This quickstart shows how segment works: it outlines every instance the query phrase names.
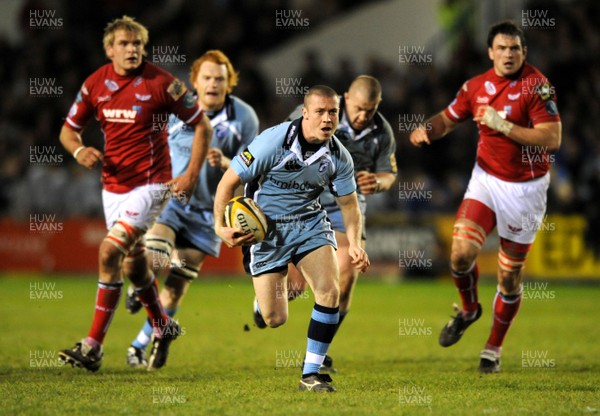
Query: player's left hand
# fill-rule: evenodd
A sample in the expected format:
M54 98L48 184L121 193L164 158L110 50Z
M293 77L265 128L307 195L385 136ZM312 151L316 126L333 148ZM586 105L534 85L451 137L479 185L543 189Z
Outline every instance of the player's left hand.
M366 251L359 246L350 245L348 252L352 260L351 262L354 266L357 269L361 272L366 272L370 265L370 262Z
M366 171L359 171L356 175L357 186L358 186L362 194L365 195L373 194L379 191L379 185L377 175L373 173Z
M176 196L177 199L185 205L188 201L193 192L196 185L197 180L197 176L193 177L184 173L184 174L173 179L166 183L170 190L172 194Z
M483 123L492 129L502 133L507 136L514 125L514 124L502 118L496 110L492 106L486 105L488 106L481 106L477 109L474 121Z
M216 147L214 147L209 149L207 154L206 161L211 167L216 167L225 170L229 167L229 159L223 154L222 150Z

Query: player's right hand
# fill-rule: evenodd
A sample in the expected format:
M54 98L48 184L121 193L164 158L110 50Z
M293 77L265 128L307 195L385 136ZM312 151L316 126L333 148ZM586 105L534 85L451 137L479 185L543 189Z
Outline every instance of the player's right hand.
M97 164L102 163L103 159L103 153L93 147L87 146L80 151L77 155L76 161L81 165L89 169L93 169Z
M421 147L424 144L430 145L431 143L429 138L427 132L426 128L423 126L419 126L419 127L412 131L409 137L410 141L413 145L417 147Z
M215 226L215 232L220 239L230 248L236 246L247 245L251 244L255 242L254 234L250 233L244 234L243 230L238 228L232 228L224 226Z

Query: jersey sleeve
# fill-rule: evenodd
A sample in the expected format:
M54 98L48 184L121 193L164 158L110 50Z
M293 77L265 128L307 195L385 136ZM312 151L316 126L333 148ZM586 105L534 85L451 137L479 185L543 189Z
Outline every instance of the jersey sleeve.
M375 172L388 172L397 174L397 165L395 156L396 144L394 135L391 127L388 122L384 118L383 131L379 138L381 147L375 161Z
M455 98L448 106L444 111L447 117L455 123L459 123L464 121L472 116L471 103L470 105L469 82L471 81L466 81L459 90Z
M546 79L538 78L536 81L535 93L529 98L528 113L529 119L534 126L541 123L548 122L556 122L560 121L560 117L556 103L556 99L555 88Z
M338 197L350 194L356 191L356 184L354 176L354 165L350 154L346 148L340 143L337 144L340 148L339 156L336 167L336 171L331 183L330 189L332 194L336 197Z
M255 138L242 152L231 160L230 166L235 173L240 177L243 183L248 183L269 170L275 163L278 152L282 152L280 144L284 137L286 130L281 131L282 124L266 130ZM285 123L285 130L289 123Z
M245 110L245 115L242 121L242 130L240 147L239 152L249 144L258 135L259 123L258 118L256 114L252 108L249 105Z
M166 83L165 97L169 105L169 111L175 115L186 124L193 126L199 122L202 116L202 111L193 95L181 81L171 76L168 83Z
M92 83L89 77L81 87L77 95L75 100L70 109L64 125L69 127L77 131L79 131L83 129L89 120L94 114L93 100L90 95L89 89Z
M288 115L287 120L290 121L298 119L298 118L302 117L302 110L303 104L300 104Z

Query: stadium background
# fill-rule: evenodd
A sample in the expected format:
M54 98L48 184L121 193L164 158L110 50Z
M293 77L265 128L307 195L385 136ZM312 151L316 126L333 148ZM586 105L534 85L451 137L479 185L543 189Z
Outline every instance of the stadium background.
M484 38L490 23L508 17L523 25L529 50L528 61L538 67L555 85L563 124L563 142L560 151L552 157L552 183L549 193L548 212L529 260L526 275L532 278L598 279L600 273L600 144L595 133L600 131L600 64L600 31L594 22L600 14L600 6L595 1L419 1L234 1L122 1L6 0L0 4L0 88L3 98L0 103L0 270L10 274L18 272L93 274L97 266L97 248L105 233L101 207L99 172L81 169L57 141L62 122L83 80L106 61L101 45L102 30L108 21L125 14L135 17L150 29L148 59L172 71L187 82L190 63L207 49L223 49L240 73L240 83L234 93L253 105L259 116L261 130L282 120L300 100L306 88L317 83L330 84L341 94L358 73L375 75L382 83L384 100L379 108L393 126L397 141L398 183L390 191L370 199L368 225L368 251L374 263L372 274L393 280L408 276L446 276L452 217L461 199L473 165L477 134L473 123L469 123L424 151L409 146L408 131L417 123L447 105L465 80L489 68ZM237 251L225 250L224 259L207 264L204 272L229 274L241 272ZM483 274L495 274L497 240L492 235L479 262ZM84 135L84 143L102 148L102 140L97 123L91 123Z

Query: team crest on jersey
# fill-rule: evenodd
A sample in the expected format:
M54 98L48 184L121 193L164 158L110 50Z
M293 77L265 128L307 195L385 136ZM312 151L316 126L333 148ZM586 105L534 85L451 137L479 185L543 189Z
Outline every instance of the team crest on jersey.
M511 88L517 85L517 81L512 81L509 83L509 87L511 87Z
M330 164L330 161L327 159L322 159L318 170L319 173L324 173L328 168Z
M497 91L495 86L492 82L488 81L485 81L484 85L485 91L486 91L488 95L495 95Z
M114 81L109 79L105 79L104 82L106 88L113 92L118 90L119 88L118 84Z
M135 93L135 96L137 100L142 101L147 101L151 99L151 94L142 95L142 94Z
M228 129L226 128L228 127L218 126L214 128L214 133L217 139L221 140L226 138Z
M186 89L184 85L178 79L174 79L167 89L167 93L172 97L174 101L177 101L186 91Z
M240 155L240 157L243 161L248 168L252 163L253 163L255 158L254 157L248 149L245 149Z
M133 84L133 87L136 87L140 85L142 81L142 77L140 76L138 76L135 80Z

